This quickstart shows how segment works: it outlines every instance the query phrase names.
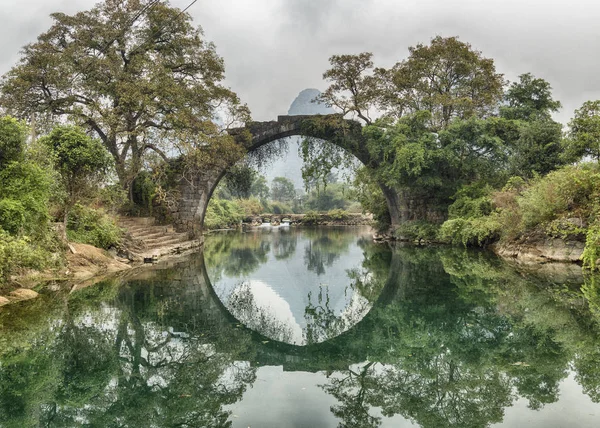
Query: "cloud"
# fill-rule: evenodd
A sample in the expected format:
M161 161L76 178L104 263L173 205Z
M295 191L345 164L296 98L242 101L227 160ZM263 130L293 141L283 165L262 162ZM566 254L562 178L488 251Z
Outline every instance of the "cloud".
M406 57L409 46L422 42L426 43L435 35L449 36L456 35L495 60L498 71L514 81L520 73L530 72L549 81L565 107L556 117L565 124L584 100L600 98L600 48L597 26L600 15L600 4L595 0L435 0L244 0L200 0L190 10L196 22L204 27L207 39L214 41L226 64L226 83L247 102L256 120L268 120L286 112L298 92L307 87L326 88L321 76L328 66L329 55L372 51L377 65L387 67ZM73 12L91 7L95 0L23 0L19 2L2 0L3 20L0 32L3 42L0 48L0 72L5 73L17 59L20 47L33 40L51 24L47 14L54 11ZM178 7L186 7L190 0L171 0L171 4Z

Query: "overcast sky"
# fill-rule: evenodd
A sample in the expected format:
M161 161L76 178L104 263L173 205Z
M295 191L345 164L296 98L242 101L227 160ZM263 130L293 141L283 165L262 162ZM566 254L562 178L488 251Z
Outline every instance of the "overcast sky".
M326 88L321 76L328 66L328 57L333 54L373 52L376 65L388 67L407 56L407 48L419 42L427 43L435 35L459 37L495 60L497 70L513 81L521 73L530 72L549 81L554 89L555 97L563 103L563 108L556 118L565 124L583 101L600 98L600 0L199 0L190 10L196 23L204 28L207 39L214 42L226 65L226 83L250 106L255 120L270 120L285 113L298 92L307 87ZM51 24L49 13L59 11L70 13L91 8L97 0L0 0L2 24L0 28L0 74L4 73L18 60L20 47L32 41ZM192 0L170 0L173 5L184 9Z

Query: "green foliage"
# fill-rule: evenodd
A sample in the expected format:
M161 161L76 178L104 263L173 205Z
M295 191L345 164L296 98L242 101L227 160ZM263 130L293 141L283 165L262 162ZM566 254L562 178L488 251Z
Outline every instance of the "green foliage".
M100 248L107 249L117 246L120 243L122 231L116 224L112 218L107 215L101 210L97 210L84 206L80 204L76 204L73 208L67 226L67 234L70 240L95 246Z
M329 210L326 215L333 220L340 221L345 220L349 218L349 213L346 211L338 208L338 209Z
M128 200L127 192L118 184L110 184L99 189L96 199L96 203L110 213L117 213L127 204Z
M172 147L174 141L192 145L201 145L209 141L217 146L225 140L219 138L219 129L212 121L218 104L232 121L249 117L247 107L240 105L236 95L220 83L224 77L224 66L213 45L205 40L201 28L194 27L191 16L165 2L128 0L124 2L102 1L89 10L72 15L52 13L52 26L24 49L20 62L3 77L1 84L1 105L21 117L36 113L49 117L58 116L86 127L97 135L114 158L116 171L122 186L128 189L151 152L165 155L160 146L166 142ZM221 152L205 150L209 161L219 161Z
M286 203L282 202L275 201L268 205L268 211L273 213L274 214L286 214L293 213L294 211L290 205Z
M470 188L466 188L457 193L455 203L449 207L450 219L443 224L439 234L442 240L456 244L482 246L499 239L506 241L515 239L524 234L540 234L557 238L578 240L586 238L586 244L583 257L585 266L593 269L600 253L597 223L597 215L600 205L600 172L596 164L585 164L578 166L567 166L527 183L521 177L511 177L501 192L491 192L489 187L482 196Z
M6 199L0 199L0 229L3 229L13 235L17 235L24 227L26 220L26 213L23 204L17 200L5 198Z
M213 197L208 205L204 219L204 227L208 229L214 229L227 228L233 225L237 225L241 222L245 215L244 209L235 201L226 200Z
M25 123L9 116L0 117L0 169L4 168L9 162L22 160L24 154L28 128Z
M258 198L262 201L266 201L270 194L270 190L267 181L265 177L261 175L257 175L251 185L250 190L250 194Z
M433 130L439 130L448 126L454 118L465 119L472 117L485 117L493 111L501 98L504 81L501 74L497 73L492 59L486 58L469 44L461 41L456 37L444 38L436 35L429 45L419 44L409 48L409 57L398 63L389 71L379 72L384 76L383 104L396 117L409 113L425 110L431 113L427 120L428 127Z
M17 232L16 225L20 223L18 232L28 235L42 234L47 232L49 216L48 211L48 206L51 194L52 177L51 172L27 161L21 162L11 162L4 168L0 170L0 200L8 200L13 202L4 202L4 209L7 210L9 204L11 212L20 212L24 218L22 222L17 218L4 217L5 223L0 224L3 228ZM13 223L12 227L7 223Z
M500 112L501 116L512 120L521 120L528 121L532 119L543 118L549 118L551 112L557 112L561 107L561 103L552 98L551 85L543 79L537 78L530 73L526 73L519 76L519 81L511 83L504 96L507 105L501 107Z
M491 189L489 186L482 186L481 183L476 183L472 185L466 185L459 189L453 198L455 200L448 208L449 219L460 218L465 218L465 219L489 215L492 211L492 201L490 197Z
M42 269L51 265L53 259L51 251L45 248L44 243L36 242L27 237L15 237L0 229L0 286L8 279L10 275L18 272L24 269Z
M510 158L510 169L512 174L530 178L537 174L544 175L552 171L565 164L565 158L562 133L562 125L548 118L526 122L518 122L519 137L512 142L512 152Z
M600 173L590 165L579 167L569 166L553 172L543 178L536 181L529 187L521 192L521 196L518 200L519 206L522 212L523 224L525 228L531 228L543 223L549 222L563 215L580 216L587 218L592 214L590 210L594 197L600 188Z
M438 237L443 241L457 245L472 246L485 246L499 239L501 235L503 226L497 215L491 215L477 218L457 218L448 220L441 225Z
M580 109L576 110L573 118L569 124L570 131L569 136L565 141L566 158L570 161L577 161L584 157L588 156L593 158L600 163L600 100L594 101L587 101L582 105Z
M156 182L151 172L143 170L135 178L132 185L132 202L147 210L152 215L153 205L156 196L157 186Z
M326 211L334 209L346 209L350 203L350 199L349 198L352 194L345 184L339 183L330 183L326 188L322 188L318 190L312 190L309 194L304 206L309 210L320 211Z
M104 177L112 163L110 156L99 140L93 139L80 128L73 126L64 125L55 127L49 134L39 139L40 143L48 148L53 157L54 165L60 176L67 195L65 206L66 211L76 202L90 194Z
M255 182L258 177L258 173L247 165L235 165L228 169L226 174L224 177L225 186L232 197L241 199L244 198L249 198L252 193L252 188ZM256 186L261 186L257 182ZM254 189L260 191L264 189Z
M273 200L283 202L292 202L296 196L296 192L292 181L285 177L274 177L271 188L271 196Z
M238 204L243 211L245 217L251 216L255 216L265 212L264 207L260 200L256 198L251 198L247 199L238 199L234 202Z
M363 212L368 212L372 214L375 222L376 229L380 231L384 231L388 229L391 224L391 221L387 203L380 186L372 177L371 172L365 167L358 170L355 176L351 198L358 200L363 208Z
M320 217L319 213L310 210L306 212L302 218L302 223L306 225L315 225L319 223Z
M583 265L584 267L593 271L600 269L600 223L597 221L589 227L586 234L586 242L582 256Z
M423 241L432 242L437 241L440 226L423 220L416 220L414 221L409 221L402 224L397 228L394 235L410 241Z

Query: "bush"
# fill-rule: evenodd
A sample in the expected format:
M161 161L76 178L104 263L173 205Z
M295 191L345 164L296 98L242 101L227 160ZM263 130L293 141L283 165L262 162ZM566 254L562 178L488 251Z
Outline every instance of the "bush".
M25 237L18 238L10 235L7 232L0 230L0 284L6 281L10 275L22 269L28 268L33 269L42 269L48 266L52 258L51 252L33 243L29 238Z
M588 229L586 236L586 241L584 251L582 255L583 267L592 270L597 270L600 266L598 266L596 262L600 257L600 225L597 221L595 224L591 225Z
M448 220L443 223L439 231L439 237L442 241L451 243L456 245L473 246L485 246L500 238L502 230L502 223L497 215L491 215L478 218L465 219L461 218Z
M291 206L285 203L281 202L273 202L270 207L270 212L274 214L288 214L293 212Z
M91 245L104 249L108 249L117 245L120 243L122 231L116 224L113 219L106 215L104 211L92 209L79 204L76 204L73 208L69 217L67 229L67 235L69 239L73 241Z
M226 228L241 222L245 215L243 208L239 204L234 201L226 200L212 197L207 208L204 220L204 227L207 229L213 229Z
M98 205L106 210L107 212L114 213L118 212L128 205L129 202L127 193L120 184L114 184L103 187L99 190L96 200Z
M523 226L528 229L553 220L568 212L573 213L582 210L585 217L592 215L590 204L600 188L600 175L597 171L597 166L586 165L588 166L569 166L553 172L538 180L531 186L523 191L518 201L519 207L522 213Z
M5 217L13 213L24 216L22 220L5 218L4 222L0 221L8 227L4 229L16 234L16 230L27 235L43 234L47 229L49 218L48 207L50 196L52 180L50 172L30 162L12 162L0 171L0 200L6 201L3 207Z
M243 211L245 216L254 216L258 215L262 213L264 209L262 203L256 198L251 198L247 199L239 199L234 201L239 205Z
M327 215L333 220L341 221L349 218L349 214L347 211L340 209L334 209L327 212Z
M24 206L20 201L12 199L0 199L0 228L16 236L23 228L25 224L26 215Z
M404 239L415 241L419 241L423 240L428 241L436 241L439 229L440 226L426 221L416 220L418 221L410 221L403 224L395 230L395 235Z
M302 224L307 225L315 225L319 223L320 217L318 213L314 211L307 211L304 215L302 219Z

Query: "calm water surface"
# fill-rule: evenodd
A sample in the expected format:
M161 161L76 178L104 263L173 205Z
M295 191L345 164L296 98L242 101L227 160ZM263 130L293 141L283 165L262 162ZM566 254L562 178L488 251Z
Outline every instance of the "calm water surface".
M295 229L281 228L207 236L205 252L166 264L160 264L128 278L115 279L70 293L45 293L41 298L0 309L0 427L432 427L600 427L600 280L547 266L535 272L518 270L487 253L451 248L390 247L372 244L367 228Z

